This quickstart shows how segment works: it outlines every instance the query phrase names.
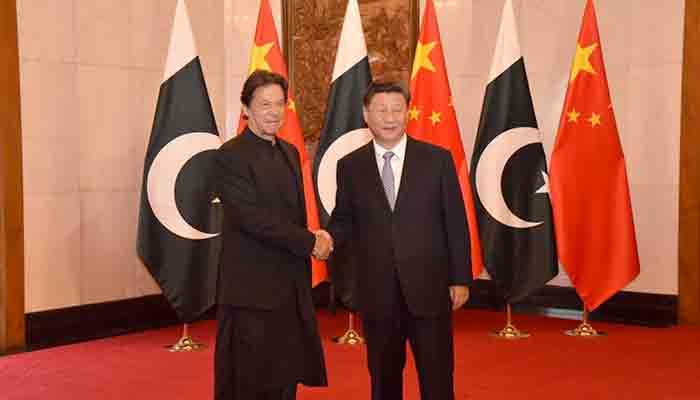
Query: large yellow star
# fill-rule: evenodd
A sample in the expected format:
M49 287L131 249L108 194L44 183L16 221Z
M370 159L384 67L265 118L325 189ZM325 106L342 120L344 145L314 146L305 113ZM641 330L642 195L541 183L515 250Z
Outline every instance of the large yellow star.
M571 111L567 113L568 118L568 122L574 122L574 123L578 122L578 118L580 114L579 111L578 113L573 107Z
M419 110L414 104L408 111L410 121L411 120L418 120L421 110Z
M296 106L294 100L290 99L288 99L288 107L291 111L296 112Z
M419 41L417 44L416 52L412 69L411 79L413 79L420 69L421 68L427 69L432 72L436 71L435 67L431 61L429 57L430 54L438 42L435 41L425 44Z
M590 57L595 50L598 46L598 43L594 43L588 47L582 48L578 42L574 62L572 68L570 80L572 83L578 75L580 71L584 71L593 74L597 74L590 62Z
M591 118L586 119L591 123L591 127L594 127L601 124L601 117L599 114L593 113L592 113L590 117Z
M274 44L273 42L269 42L264 44L260 46L254 45L252 50L250 66L248 74L250 75L253 72L258 69L267 71L271 71L271 68L267 62L266 57L269 52Z
M441 122L441 113L434 111L433 111L431 116L429 118L434 126L440 122Z

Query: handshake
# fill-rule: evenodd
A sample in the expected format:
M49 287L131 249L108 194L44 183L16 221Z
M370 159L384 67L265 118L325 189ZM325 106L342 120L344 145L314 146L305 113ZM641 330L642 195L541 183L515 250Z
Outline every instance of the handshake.
M333 240L331 236L327 231L323 230L318 230L313 232L315 236L315 242L314 247L312 252L312 256L319 260L323 261L327 259L333 250Z

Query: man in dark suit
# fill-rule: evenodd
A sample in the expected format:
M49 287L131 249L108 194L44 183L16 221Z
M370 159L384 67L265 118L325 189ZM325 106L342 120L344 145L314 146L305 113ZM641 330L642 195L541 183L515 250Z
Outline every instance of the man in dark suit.
M404 86L396 83L371 83L364 100L364 116L374 140L338 161L336 204L327 229L338 245L347 240L352 241L356 252L357 268L356 288L358 309L362 318L367 344L367 354L373 400L400 400L403 396L403 372L406 356L406 339L410 343L417 367L422 400L450 400L454 399L453 380L453 348L451 311L462 306L469 297L468 285L471 281L469 239L464 205L453 160L448 150L408 137L405 132L409 95Z
M245 82L241 97L248 128L220 148L217 159L216 192L222 202L224 211L223 244L217 288L218 324L215 358L215 399L220 400L286 400L295 398L297 383L313 386L326 386L326 377L323 355L311 297L311 254L324 260L332 249L330 238L325 232L312 233L307 228L299 154L292 145L275 137L282 124L287 102L287 82L281 75L257 70Z

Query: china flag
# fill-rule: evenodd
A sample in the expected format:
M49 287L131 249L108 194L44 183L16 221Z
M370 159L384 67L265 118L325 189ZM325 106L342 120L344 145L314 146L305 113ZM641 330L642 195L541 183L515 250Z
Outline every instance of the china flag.
M249 68L248 75L259 69L274 72L288 78L287 69L279 44L277 32L268 0L261 0L256 30ZM306 211L307 225L310 230L314 231L320 229L317 204L312 177L312 162L307 153L304 143L304 139L294 101L293 91L290 85L288 93L288 103L285 121L277 136L295 146L300 156ZM327 279L327 272L325 263L311 257L312 267L312 287ZM238 134L245 128L245 120L240 117Z
M619 138L609 92L593 1L588 0L586 5L557 136L551 160L550 187L559 257L586 308L591 311L627 285L638 275L640 270L624 156Z
M421 31L417 45L411 76L410 89L412 99L409 108L409 119L406 132L413 137L442 147L450 151L455 164L465 204L469 228L473 276L477 277L483 269L483 263L470 182L467 163L452 99L433 0L427 0L423 18Z

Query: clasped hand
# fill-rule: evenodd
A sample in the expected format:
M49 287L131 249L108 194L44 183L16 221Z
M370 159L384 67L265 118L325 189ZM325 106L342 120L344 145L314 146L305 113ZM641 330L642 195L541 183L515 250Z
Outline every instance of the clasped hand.
M333 240L331 236L327 231L323 230L318 230L313 232L316 238L312 254L314 257L322 261L327 259L333 250Z
M452 309L456 310L462 307L466 303L469 298L470 293L468 286L462 285L453 285L449 286L449 290L450 296L452 303Z

